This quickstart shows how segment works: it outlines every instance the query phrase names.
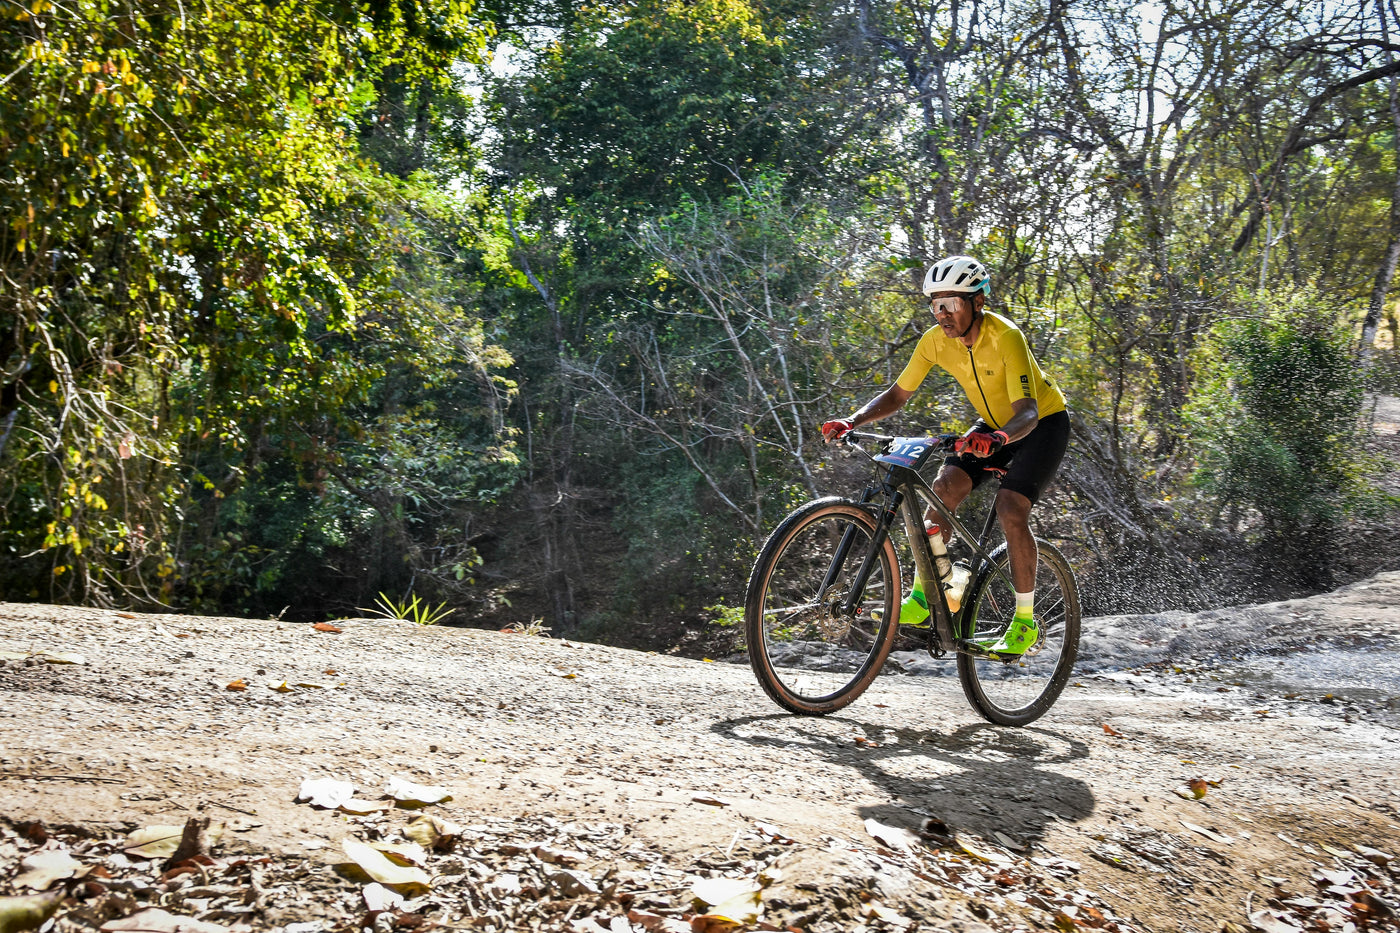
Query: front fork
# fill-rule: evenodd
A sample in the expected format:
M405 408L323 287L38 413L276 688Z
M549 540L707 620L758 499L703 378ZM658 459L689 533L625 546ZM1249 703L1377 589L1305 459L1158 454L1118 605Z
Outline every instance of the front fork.
M886 500L866 554L840 608L843 617L853 619L869 578L877 563L894 518L905 498L902 492L886 488L884 492ZM823 594L832 584L844 565L857 533L856 525L852 524L846 530L822 587ZM866 489L861 500L862 505L870 503L880 491L873 486ZM901 583L896 579L891 585L898 587Z

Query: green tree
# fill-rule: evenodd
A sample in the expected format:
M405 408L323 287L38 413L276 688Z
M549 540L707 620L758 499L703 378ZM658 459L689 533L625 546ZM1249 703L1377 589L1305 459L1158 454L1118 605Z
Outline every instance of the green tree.
M1350 335L1316 312L1320 298L1298 293L1284 298L1281 308L1266 317L1222 326L1216 341L1222 365L1192 406L1202 450L1195 481L1212 496L1228 522L1257 536L1262 548L1293 564L1311 585L1332 583L1322 545L1336 533L1343 518L1376 500L1365 478L1370 465L1361 448L1363 375L1356 367Z

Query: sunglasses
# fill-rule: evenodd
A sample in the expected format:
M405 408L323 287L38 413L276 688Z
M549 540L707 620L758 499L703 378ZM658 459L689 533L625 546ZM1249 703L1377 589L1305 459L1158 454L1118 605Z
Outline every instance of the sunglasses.
M955 314L962 306L963 298L957 297L938 297L930 300L930 311L936 317L946 314Z

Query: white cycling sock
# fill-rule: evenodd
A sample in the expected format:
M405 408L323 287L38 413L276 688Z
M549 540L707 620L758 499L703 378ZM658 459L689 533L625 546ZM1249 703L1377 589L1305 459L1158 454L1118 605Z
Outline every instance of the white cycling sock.
M1025 593L1019 592L1016 593L1016 604L1015 617L1029 622L1033 617L1034 590Z

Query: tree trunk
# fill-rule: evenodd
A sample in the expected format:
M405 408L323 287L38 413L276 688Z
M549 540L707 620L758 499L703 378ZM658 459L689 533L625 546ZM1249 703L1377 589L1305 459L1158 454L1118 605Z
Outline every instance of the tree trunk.
M1389 215L1388 243L1375 279L1362 329L1359 351L1363 357L1369 356L1383 312L1385 299L1400 259L1400 164L1398 162ZM1400 80L1392 75L1389 81L1389 109L1395 133L1392 137L1392 146L1400 158ZM1389 26L1386 5L1382 0L1377 0L1376 7L1383 40L1389 44ZM1387 64L1391 63L1391 54L1387 51Z

